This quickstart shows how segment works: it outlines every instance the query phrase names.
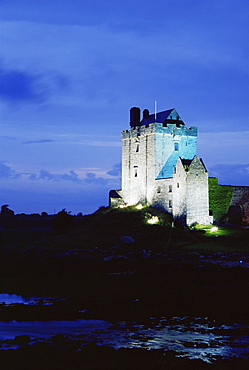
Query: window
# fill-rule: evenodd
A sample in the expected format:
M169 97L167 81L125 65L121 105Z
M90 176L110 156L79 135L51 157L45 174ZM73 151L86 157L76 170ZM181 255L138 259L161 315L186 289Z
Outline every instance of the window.
M136 166L134 166L134 177L137 177L138 173L137 175L137 171L138 167Z
M172 185L169 185L169 192L172 192Z
M179 150L179 143L175 142L174 145L174 150L177 151Z
M161 187L158 187L157 189L157 193L161 193Z
M136 146L136 152L139 152L139 143L137 143Z
M169 208L172 208L172 200L169 200Z
M179 188L179 182L177 182L177 188Z

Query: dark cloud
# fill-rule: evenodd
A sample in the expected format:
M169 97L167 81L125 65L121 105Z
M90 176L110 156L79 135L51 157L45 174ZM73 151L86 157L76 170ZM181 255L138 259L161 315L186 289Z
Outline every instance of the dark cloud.
M0 89L0 96L4 99L8 101L14 101L18 102L24 101L41 102L47 99L47 89L41 81L41 76L37 75L33 75L24 71L18 70L8 70L4 71L3 68L0 72L0 78L1 82Z
M35 174L30 174L28 178L31 180L37 180L37 175Z
M226 185L249 186L249 163L247 164L218 164L209 168L209 176L218 178L220 184Z
M67 181L76 183L87 184L91 184L99 186L104 186L108 185L111 181L110 179L96 176L96 174L91 172L86 173L86 177L84 178L80 178L78 174L75 171L71 170L67 173L59 174L52 173L47 170L43 169L38 173L40 174L31 174L29 177L30 180L38 180L59 181Z
M29 180L36 181L43 180L48 181L59 182L64 181L76 183L80 184L91 184L99 186L105 186L109 184L110 180L103 177L97 177L96 174L90 172L86 174L86 178L80 178L78 174L73 170L68 171L70 172L64 173L53 173L45 169L41 169L38 173L30 173L26 172L18 173L9 166L0 161L0 178L28 178Z
M51 173L47 170L42 169L39 174L37 178L38 179L50 180L54 180L57 181L61 179L61 175L59 174L55 174Z
M65 173L61 175L61 179L67 181L77 182L81 181L77 173L76 173L72 170L70 171L68 172L70 173Z
M54 140L46 139L39 139L41 140L36 140L24 141L23 144L38 144L47 143L54 142Z
M69 81L67 77L61 74L48 72L48 73L33 74L29 72L21 70L16 69L8 70L4 70L4 68L0 68L0 97L4 100L10 102L29 102L37 104L46 102L54 93L61 92L65 90L69 85Z
M86 174L85 182L87 183L99 185L104 186L108 184L109 180L102 177L97 177L96 174L90 172Z
M0 162L0 178L8 178L12 177L16 175L15 171L9 166L5 164L3 163L5 162Z
M122 163L120 162L121 163L116 163L111 170L107 172L108 175L115 176L120 176L121 174Z
M77 173L76 173L72 170L67 173L59 174L52 173L47 170L43 169L38 173L40 174L31 174L29 177L30 180L40 180L59 181L63 181L78 182L82 181L79 177Z

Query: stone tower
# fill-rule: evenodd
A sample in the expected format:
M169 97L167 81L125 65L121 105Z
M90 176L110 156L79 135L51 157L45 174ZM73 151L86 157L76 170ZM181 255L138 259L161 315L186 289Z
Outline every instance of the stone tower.
M189 225L195 222L203 224L209 224L211 220L209 216L208 185L208 173L201 159L197 158L197 127L187 127L175 109L171 109L151 115L146 108L143 112L143 116L141 121L139 108L135 107L130 109L130 129L122 132L122 190L110 192L110 206L143 204L154 206L172 214L174 218Z

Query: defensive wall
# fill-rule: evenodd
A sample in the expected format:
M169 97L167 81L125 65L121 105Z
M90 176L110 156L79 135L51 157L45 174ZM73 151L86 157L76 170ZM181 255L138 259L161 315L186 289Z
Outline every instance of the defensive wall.
M249 225L249 186L243 186L221 185L218 183L218 179L211 177L209 180L209 190L210 208L213 214L216 221L222 221L227 220L232 223Z

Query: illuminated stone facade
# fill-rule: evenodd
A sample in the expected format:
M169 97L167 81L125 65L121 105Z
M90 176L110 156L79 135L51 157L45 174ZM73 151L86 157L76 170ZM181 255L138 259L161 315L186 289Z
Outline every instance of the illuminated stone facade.
M174 108L157 114L150 115L148 110L144 110L142 120L140 120L140 108L131 108L130 129L122 132L122 190L110 192L110 206L129 205L148 205L159 208L172 214L174 218L189 225L195 223L208 224L212 221L209 215L208 186L208 173L202 161L196 156L197 148L197 127L187 128Z

